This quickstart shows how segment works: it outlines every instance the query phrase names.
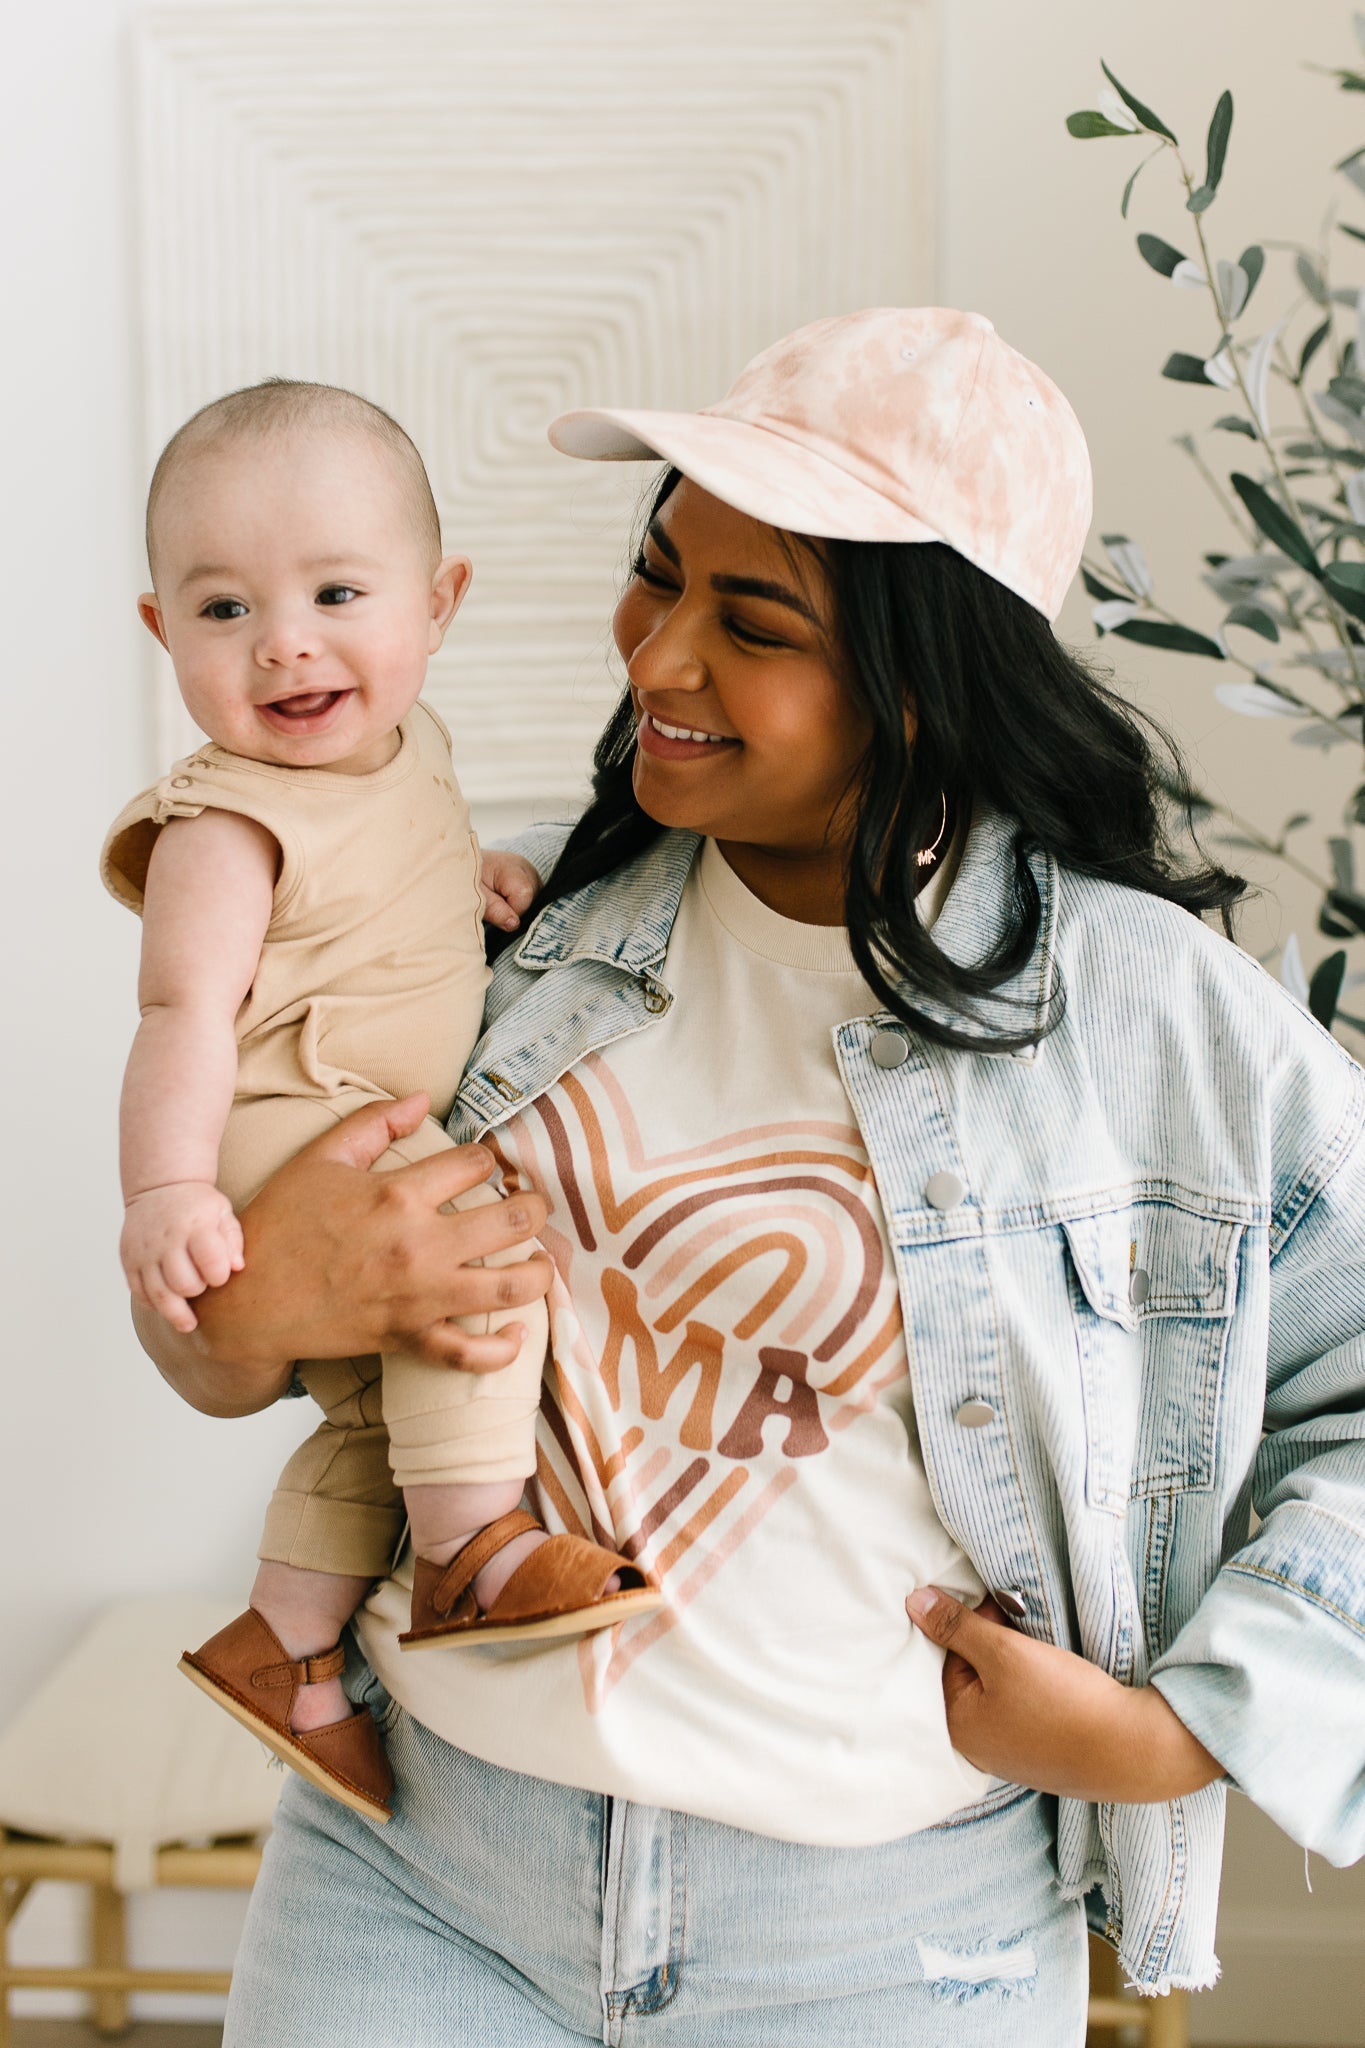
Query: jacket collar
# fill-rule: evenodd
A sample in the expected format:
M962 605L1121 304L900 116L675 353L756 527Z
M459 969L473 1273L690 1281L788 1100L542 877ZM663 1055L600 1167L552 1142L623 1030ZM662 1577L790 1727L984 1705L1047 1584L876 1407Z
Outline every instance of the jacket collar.
M662 965L685 884L702 841L696 833L671 829L614 875L549 905L534 921L513 956L518 965L534 972L586 959L609 963L632 975L652 974ZM959 869L934 929L935 943L959 965L972 965L988 957L1008 928L1014 893L1014 819L982 801L974 810ZM1031 959L1008 982L974 1006L974 1023L984 1034L1041 1035L1053 987L1058 890L1056 862L1048 855L1036 852L1028 858L1042 904L1040 932ZM941 1023L963 1029L964 1018L949 1006L923 997L912 999L917 1010Z
M617 872L547 906L532 923L513 956L517 965L535 971L583 960L602 961L635 975L654 971L662 964L687 878L703 840L697 833L670 829Z

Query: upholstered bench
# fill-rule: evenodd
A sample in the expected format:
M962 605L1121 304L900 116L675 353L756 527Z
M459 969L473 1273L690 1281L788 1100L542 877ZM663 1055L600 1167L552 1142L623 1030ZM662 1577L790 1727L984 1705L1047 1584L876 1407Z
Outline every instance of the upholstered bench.
M79 1640L0 1736L0 2048L10 2048L10 1991L19 1988L73 1988L91 1993L90 2017L98 2033L115 2034L127 2026L131 1991L226 1992L228 1971L134 1968L128 1963L124 1933L125 1903L129 1895L159 1887L251 1888L281 1782L260 1745L177 1673L177 1658L231 1620L235 1604L191 1595L131 1600L107 1610ZM33 1886L48 1879L90 1886L90 1960L63 1967L16 1967L9 1960L9 1929Z

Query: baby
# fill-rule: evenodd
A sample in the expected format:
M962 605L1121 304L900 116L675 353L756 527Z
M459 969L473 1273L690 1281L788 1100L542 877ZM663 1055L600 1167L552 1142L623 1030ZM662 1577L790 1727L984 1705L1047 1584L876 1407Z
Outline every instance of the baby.
M375 1170L418 1162L450 1148L442 1123L479 1032L486 983L477 852L442 722L418 699L426 671L470 584L469 560L442 552L438 515L421 457L399 425L363 398L329 386L272 380L211 403L178 430L155 467L146 516L153 591L139 599L140 617L169 652L186 707L209 741L126 807L107 837L101 867L108 888L143 917L139 1026L126 1071L121 1107L122 1259L132 1294L184 1332L197 1325L190 1299L243 1267L243 1239L235 1212L304 1144L362 1105L425 1091L433 1114ZM481 1375L396 1355L300 1361L297 1373L327 1418L288 1463L269 1508L249 1610L181 1662L183 1672L314 1783L376 1821L389 1818L392 1781L372 1716L351 1710L340 1685L340 1629L390 1562L406 1515L416 1555L408 1649L588 1632L659 1605L659 1592L626 1558L577 1538L548 1534L519 1505L530 1472L548 1323L542 1303L486 1319L485 1330L518 1320L527 1332L513 1365ZM459 1204L497 1198L479 1187Z

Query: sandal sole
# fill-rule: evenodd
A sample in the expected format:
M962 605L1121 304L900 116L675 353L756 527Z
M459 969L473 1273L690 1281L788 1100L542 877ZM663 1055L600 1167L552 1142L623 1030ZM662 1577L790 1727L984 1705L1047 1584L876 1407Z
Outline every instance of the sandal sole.
M186 1657L179 1661L179 1670L204 1693L227 1712L277 1756L317 1788L355 1812L379 1824L388 1823L392 1811L364 1797L328 1772L309 1752L293 1742L283 1730L253 1714L229 1692L217 1684Z
M476 1643L545 1640L597 1632L637 1616L657 1611L664 1603L662 1593L641 1588L614 1595L592 1607L530 1621L500 1623L487 1616L469 1625L400 1634L398 1641L404 1651Z

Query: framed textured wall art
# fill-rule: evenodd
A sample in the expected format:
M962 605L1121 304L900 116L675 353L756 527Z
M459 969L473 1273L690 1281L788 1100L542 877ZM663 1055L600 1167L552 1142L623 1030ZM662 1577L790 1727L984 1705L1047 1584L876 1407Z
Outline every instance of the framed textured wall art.
M452 728L465 791L484 808L570 801L582 790L592 739L615 692L607 627L642 469L571 463L548 447L544 429L556 411L590 403L696 406L718 397L752 353L804 320L862 305L932 299L936 80L933 0L695 0L670 9L641 0L386 0L386 5L198 6L139 18L136 63L144 419L147 466L183 417L215 395L273 373L345 383L394 411L426 454L447 540L475 559L473 591L432 670L427 692ZM163 657L155 657L154 740L158 762L195 744Z

